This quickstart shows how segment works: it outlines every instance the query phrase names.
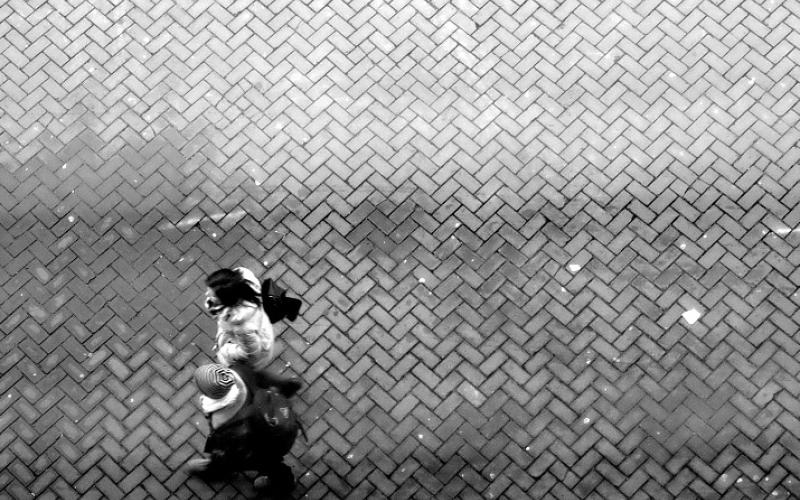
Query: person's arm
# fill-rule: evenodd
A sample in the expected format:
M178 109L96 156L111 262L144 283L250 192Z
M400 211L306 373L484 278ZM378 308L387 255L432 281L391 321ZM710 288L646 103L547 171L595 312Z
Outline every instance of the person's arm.
M257 385L262 388L267 388L274 387L286 397L290 397L296 393L303 385L297 377L285 377L275 373L265 368L260 369L254 370L256 382Z
M213 293L209 290L207 290L204 299L204 304L206 312L213 317L217 317L222 311L225 307L219 301Z
M287 377L284 377L265 368L254 369L256 384L262 388L277 387L281 386L291 378Z

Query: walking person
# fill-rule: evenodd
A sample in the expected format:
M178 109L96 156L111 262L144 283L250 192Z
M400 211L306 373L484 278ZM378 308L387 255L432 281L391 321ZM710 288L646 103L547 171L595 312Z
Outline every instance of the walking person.
M198 367L194 373L194 379L201 393L200 402L201 408L209 424L210 432L205 445L203 457L191 459L185 467L189 473L217 477L237 472L254 471L258 474L254 481L254 487L259 490L266 490L275 495L288 494L294 487L294 477L290 467L284 463L284 456L288 454L297 435L300 425L288 401L300 387L295 380L273 375L267 371L258 371L243 363L236 363L229 367L218 364L208 364Z
M207 311L218 320L215 341L218 361L226 366L238 362L246 362L256 369L261 369L267 366L274 357L275 334L272 324L284 318L293 321L299 313L301 301L297 299L286 297L286 292L278 287L270 279L260 284L253 273L247 268L240 267L233 269L221 268L205 278L207 286L205 304Z

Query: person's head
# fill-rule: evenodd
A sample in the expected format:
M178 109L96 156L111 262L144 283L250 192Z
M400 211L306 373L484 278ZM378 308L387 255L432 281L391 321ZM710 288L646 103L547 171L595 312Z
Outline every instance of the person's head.
M201 393L207 397L214 400L219 400L224 398L235 384L235 376L233 370L219 364L204 364L197 368L194 373L194 379Z
M230 269L222 268L212 273L206 278L205 283L208 288L206 292L207 300L217 303L225 307L231 307L235 306L243 301L248 301L257 304L261 304L261 299L240 273Z
M195 370L194 375L195 383L205 399L205 403L203 403L204 411L211 412L219 410L230 406L236 403L242 396L244 388L244 383L234 370L219 364L212 363L202 365Z

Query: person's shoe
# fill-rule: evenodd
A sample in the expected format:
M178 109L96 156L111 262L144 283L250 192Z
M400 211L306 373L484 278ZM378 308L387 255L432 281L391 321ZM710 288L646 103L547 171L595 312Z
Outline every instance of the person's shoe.
M294 377L284 382L280 390L281 394L285 396L286 398L290 398L298 392L302 387L302 382L297 378Z
M255 478L253 483L254 489L259 490L265 490L267 489L272 485L268 476L259 476Z
M186 463L185 468L186 472L190 474L198 474L206 472L209 470L211 463L211 459L207 457L202 457L200 458L195 458L191 459Z

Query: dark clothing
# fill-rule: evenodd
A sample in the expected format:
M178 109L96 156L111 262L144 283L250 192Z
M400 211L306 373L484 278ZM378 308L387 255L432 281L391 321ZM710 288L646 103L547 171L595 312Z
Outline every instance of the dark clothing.
M262 284L262 293L263 307L272 325L285 318L292 322L298 317L302 302L298 299L285 296L287 291L280 287L271 279L267 279Z
M265 371L255 371L245 364L235 364L229 367L240 376L245 385L247 394L243 406L230 419L211 431L206 443L204 451L210 455L213 463L212 468L217 472L228 472L250 470L255 470L270 476L284 477L287 469L291 478L291 470L281 461L288 450L283 446L277 449L271 439L272 433L261 408L262 394L268 387L280 387L288 380Z

